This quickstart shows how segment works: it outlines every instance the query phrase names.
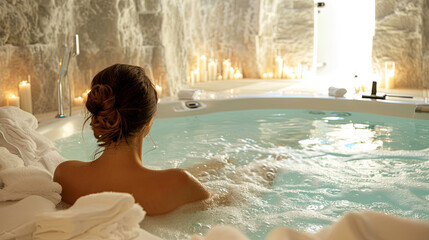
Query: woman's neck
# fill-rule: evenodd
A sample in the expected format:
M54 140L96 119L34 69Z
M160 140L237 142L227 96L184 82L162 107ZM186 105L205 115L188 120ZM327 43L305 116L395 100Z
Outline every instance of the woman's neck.
M137 164L142 166L142 150L143 138L139 139L132 139L135 141L124 142L126 141L121 141L120 143L116 144L106 147L101 156L93 162L103 163L107 163L110 165L118 165L122 166L133 165Z

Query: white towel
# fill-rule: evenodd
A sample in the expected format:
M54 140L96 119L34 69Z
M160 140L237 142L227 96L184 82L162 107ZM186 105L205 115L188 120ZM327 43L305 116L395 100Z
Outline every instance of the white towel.
M38 126L38 122L34 115L20 109L20 108L12 106L3 106L5 107L0 107L0 118L7 118L15 121L17 126L21 128L28 127L32 129L36 129Z
M160 239L140 229L139 222L143 220L145 213L139 205L134 203L134 198L127 193L104 192L85 196L78 199L73 206L66 210L43 214L37 217L36 223L37 227L33 237L36 239L128 239ZM142 238L142 236L148 236L148 238Z
M37 119L32 115L18 108L6 106L7 107L0 107L0 142L5 142L5 145L11 153L15 153L22 158L26 166L33 165L32 162L40 161L40 158L49 152L56 149L51 141L35 131L37 127Z
M323 229L317 233L312 234L298 231L287 227L281 227L275 229L269 233L265 240L353 240L369 239L378 240L425 240L429 239L429 222L407 219L371 211L367 211L359 213L348 213L336 223ZM193 235L189 240L212 240L216 239L229 240L250 240L233 227L216 226L207 233L205 237Z
M329 91L328 95L330 96L337 97L343 97L347 92L348 91L344 88L329 87L328 91Z
M27 167L9 168L0 171L0 185L4 185L0 190L0 201L19 200L27 197L31 195L38 195L44 197L49 200L56 204L60 202L61 198L60 194L62 190L62 186L57 183L52 181L52 177L50 173L45 170L36 167L31 166Z
M55 210L55 205L50 201L42 197L32 195L34 196L29 196L11 205L0 207L0 240L7 239L32 239L32 234L36 229L35 220L35 216L45 212L51 212Z
M23 167L24 165L23 160L17 156L11 153L10 153L8 149L4 147L0 147L0 171L4 169L10 168Z
M67 160L56 151L50 151L41 157L41 159L36 163L40 165L38 166L44 169L45 169L53 175L57 166L61 163Z

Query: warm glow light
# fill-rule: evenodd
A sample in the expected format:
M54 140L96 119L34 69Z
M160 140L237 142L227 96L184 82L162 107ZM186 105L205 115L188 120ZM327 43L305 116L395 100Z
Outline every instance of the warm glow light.
M276 68L275 70L276 78L282 78L283 66L283 61L282 57L278 56L277 56L275 60L276 62Z
M218 75L218 80L222 80L222 75Z
M205 55L201 55L203 56L200 56L201 61L202 60L206 60L206 56Z
M268 75L269 78L273 78L273 76L274 76L272 72L269 72Z
M158 85L155 85L155 89L159 97L160 96L162 95L162 87Z
M82 93L82 97L85 99L86 99L91 90L89 90L87 89L86 91Z
M74 106L79 106L83 105L84 99L85 98L83 98L80 96L73 99Z
M25 80L23 81L21 81L19 85L22 86L24 86L28 84L29 83Z
M9 95L9 98L14 99L12 98L16 98L18 97L13 94L11 92Z
M385 88L387 89L394 88L393 78L395 75L395 62L391 61L387 61L386 63L385 61Z
M262 75L265 80L267 77L267 73L263 73L263 75Z

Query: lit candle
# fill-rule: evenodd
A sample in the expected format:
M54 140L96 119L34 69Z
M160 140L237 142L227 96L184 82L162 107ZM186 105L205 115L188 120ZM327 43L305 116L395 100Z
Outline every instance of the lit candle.
M297 72L297 78L303 79L302 78L302 67L301 63L298 63Z
M219 74L218 76L218 80L222 80L223 79L222 75Z
M283 59L279 56L277 56L275 62L276 60L276 68L275 70L276 78L282 78L283 66Z
M200 70L196 69L192 71L191 74L191 84L193 84L199 82L199 71Z
M229 79L229 73L231 65L230 61L227 58L225 61L224 59L223 66L223 78L224 80Z
M13 94L9 94L9 96L7 98L7 105L9 106L13 106L20 107L20 98L16 96Z
M156 84L155 89L157 93L158 97L161 97L162 93L162 87L158 85L157 86Z
M84 97L83 99L80 95L79 97L74 98L73 101L74 106L82 106L84 101Z
M263 76L262 74L263 79L267 79L268 76L267 73L263 73Z
M232 67L231 66L228 72L228 79L234 79L234 68Z
M268 73L268 78L272 79L273 77L273 73L271 72Z
M239 69L236 69L234 75L234 79L241 79L242 77L242 75Z
M19 85L19 89L20 105L21 109L30 113L32 113L32 108L31 89L31 84L26 81L22 81Z
M283 69L283 78L289 78L289 70L286 64L284 64Z
M388 62L385 62L385 88L388 89L394 88L394 81L393 81L395 73L395 62L390 61L386 61Z
M204 82L207 81L207 59L205 55L202 55L200 58L199 65L200 81Z
M210 59L208 70L208 80L211 81L216 80L217 70L217 65L215 61L211 60Z

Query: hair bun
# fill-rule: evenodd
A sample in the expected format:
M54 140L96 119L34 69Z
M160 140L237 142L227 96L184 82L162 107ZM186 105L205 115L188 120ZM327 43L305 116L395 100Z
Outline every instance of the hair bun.
M108 143L112 141L116 142L118 140L122 137L122 130L121 117L119 111L115 107L115 97L112 89L109 85L99 84L95 84L92 88L88 95L86 106L88 110L92 115L91 120L91 125L94 131L94 135L98 140L98 142L104 143ZM100 144L101 147L106 144Z

